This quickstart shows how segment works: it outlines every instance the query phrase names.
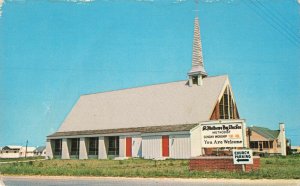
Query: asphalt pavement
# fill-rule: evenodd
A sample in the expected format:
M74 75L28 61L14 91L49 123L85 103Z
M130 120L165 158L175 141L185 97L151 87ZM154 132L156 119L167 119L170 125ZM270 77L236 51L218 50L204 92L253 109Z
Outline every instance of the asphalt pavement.
M129 178L107 177L78 177L40 176L0 176L0 186L64 186L68 185L77 186L81 186L85 185L96 186L100 185L103 186L126 186L124 185L133 186L190 186L188 185L195 186L236 186L240 185L247 186L300 186L300 180L258 180L236 179L188 179L166 178Z

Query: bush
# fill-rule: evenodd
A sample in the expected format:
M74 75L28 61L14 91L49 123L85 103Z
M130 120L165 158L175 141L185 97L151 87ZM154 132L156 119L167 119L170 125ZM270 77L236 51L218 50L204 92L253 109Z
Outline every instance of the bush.
M268 160L266 160L265 164L272 164L272 161Z

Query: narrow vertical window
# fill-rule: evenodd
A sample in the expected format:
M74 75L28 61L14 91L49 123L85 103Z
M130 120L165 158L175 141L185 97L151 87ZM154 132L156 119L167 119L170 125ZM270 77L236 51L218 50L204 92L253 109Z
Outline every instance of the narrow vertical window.
M226 89L223 96L224 98L224 119L229 119L229 105L228 94L227 90L228 91L227 87Z
M98 137L91 137L93 138L89 138L89 155L98 155L98 143L99 145L98 141L99 141Z
M229 119L233 119L234 118L233 113L233 101L232 96L230 90L229 92L229 106L230 112Z
M225 119L224 114L224 98L222 97L219 105L220 119Z
M109 140L108 155L117 156L119 156L119 136L112 136L108 138Z
M54 155L61 155L62 147L62 140L60 139L55 139L54 142Z
M219 103L219 119L234 119L239 118L239 116L234 102L233 99L231 92L229 87L226 87L226 88L221 99Z
M71 140L71 151L70 155L78 156L79 154L79 138L74 138L72 139Z

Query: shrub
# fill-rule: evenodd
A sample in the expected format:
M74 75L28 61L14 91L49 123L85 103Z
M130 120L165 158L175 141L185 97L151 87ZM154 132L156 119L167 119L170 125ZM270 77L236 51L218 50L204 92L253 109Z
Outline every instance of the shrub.
M265 164L272 164L272 161L268 160L266 160Z

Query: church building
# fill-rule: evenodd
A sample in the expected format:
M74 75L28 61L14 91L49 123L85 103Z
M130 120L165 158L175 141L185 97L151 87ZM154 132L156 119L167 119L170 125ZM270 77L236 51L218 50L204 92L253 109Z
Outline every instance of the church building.
M86 159L94 158L97 159L105 159L109 158L120 159L135 157L139 157L147 159L164 159L168 158L179 159L187 159L193 157L199 156L209 153L209 149L202 149L200 123L213 120L224 121L235 121L239 120L239 114L228 77L227 75L213 76L209 76L205 70L202 52L202 47L200 35L200 30L198 16L194 21L194 33L191 69L187 74L188 79L181 81L172 82L140 87L98 93L80 96L77 102L61 125L57 132L47 136L46 148L48 158L73 159L71 158Z

